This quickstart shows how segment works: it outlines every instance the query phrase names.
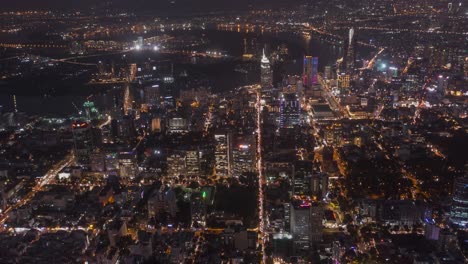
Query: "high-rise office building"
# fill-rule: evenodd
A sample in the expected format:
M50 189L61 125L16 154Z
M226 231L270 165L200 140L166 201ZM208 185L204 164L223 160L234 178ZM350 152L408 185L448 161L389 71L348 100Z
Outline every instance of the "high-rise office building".
M189 126L188 121L186 118L174 117L175 118L170 118L168 121L168 133L181 133L181 134L189 132Z
M144 88L144 93L145 103L152 106L156 106L160 104L160 89L159 85L151 85L153 86L148 86Z
M90 155L90 170L93 172L103 172L106 170L105 161L105 153L101 151L97 150L94 150Z
M294 164L294 170L292 182L292 194L295 196L310 197L311 193L310 182L313 172L313 164L309 161L297 160Z
M84 114L88 123L91 119L97 119L99 114L99 112L94 103L95 102L89 101L83 102Z
M463 66L464 77L467 78L468 78L468 57L466 57L464 61Z
M293 203L290 208L291 215L290 220L291 227L290 228L292 236L293 234L294 246L295 250L308 250L310 247L310 234L311 230L310 209L310 204Z
M247 138L243 140L238 140L237 144L233 145L232 155L233 159L232 170L232 174L237 177L247 172L253 172L255 169L256 155L256 151L255 142L254 138Z
M311 204L310 211L310 219L311 225L310 223L311 228L310 233L310 241L312 245L316 244L318 242L322 241L323 235L323 219L324 213L322 205L320 202L315 202Z
M467 227L468 221L468 176L464 176L456 179L454 183L452 199L452 205L450 215L450 222L461 227Z
M148 216L154 218L162 217L161 216L163 212L167 213L170 217L174 218L176 216L177 208L177 200L174 191L169 187L163 185L159 190L155 190L148 199L147 206L148 212Z
M160 117L156 117L151 120L151 131L154 132L161 132L162 130L162 124L161 119Z
M119 138L124 141L129 141L133 140L136 136L136 131L135 124L133 116L129 115L125 115L118 123L118 130Z
M186 156L184 151L176 150L174 150L168 155L166 160L167 164L167 175L168 179L176 179L180 176L185 176L186 174Z
M136 153L132 152L122 152L118 154L118 156L119 176L124 178L127 177L133 178L137 176L138 174L138 169L137 158Z
M223 177L227 177L231 176L231 166L232 160L231 156L232 140L232 135L228 132L218 132L214 134L216 146L215 144L215 171L217 176Z
M325 173L314 173L311 178L310 182L311 184L310 189L311 187L311 195L316 198L320 200L326 197L328 190L328 182L329 176Z
M192 177L199 177L200 175L200 158L199 151L196 149L193 149L185 151L185 160L186 172L187 176Z
M444 77L443 75L439 75L437 79L437 92L438 92L443 95L444 95L448 86L449 81L449 77Z
M312 202L305 200L294 200L291 205L291 217L290 221L291 227L291 233L293 236L294 243L294 247L295 251L307 251L316 243L322 241L323 229L322 221L323 219L323 208L321 204L317 202Z
M269 89L272 85L272 73L269 59L266 57L265 52L263 49L263 53L261 61L261 85L262 89Z
M72 123L72 130L74 142L74 151L75 159L78 164L85 165L89 165L90 161L90 155L93 149L93 143L92 136L91 127L88 123L80 121Z
M346 94L347 93L349 88L350 88L350 75L343 72L342 73L338 75L338 81L337 79L338 84L338 88L342 94Z
M195 148L190 150L172 150L166 159L167 163L167 177L170 179L175 179L181 176L188 177L196 177L200 176L200 165L199 152Z
M128 115L132 112L133 108L133 95L130 86L130 84L127 84L125 88L124 95L124 106L123 104L124 115Z
M306 87L310 87L309 88L318 83L318 57L315 57L307 55L305 57L304 55L303 66L303 83Z
M120 123L118 119L112 119L110 125L110 132L111 136L114 140L118 138L119 138L120 134Z
M354 71L356 58L357 38L356 40L354 28L351 28L349 31L348 36L345 42L343 60L341 69L344 71L348 73L352 73Z
M295 75L288 75L287 79L283 79L283 83L284 89L283 87L283 92L288 93L296 93L300 101L302 97L304 92L303 82L303 78L301 76Z
M303 95L303 84L302 80L298 80L296 83L296 92L299 98L300 101Z
M324 131L325 136L325 140L329 146L340 146L342 143L343 133L343 129L341 124L337 123L325 127L325 133Z
M300 121L300 102L298 98L296 93L282 93L280 99L280 128L291 128L297 125L299 125Z
M284 226L285 230L289 232L291 227L291 203L285 203L283 204L284 212Z
M206 222L206 192L202 191L203 192L194 192L191 194L190 205L191 219L192 225L198 225L205 226Z
M332 70L331 66L325 66L324 73L325 80L326 79L332 79Z
M415 91L419 88L421 84L421 80L419 79L417 75L411 74L407 74L409 75L406 75L403 81L402 87L401 87L403 91L411 91L411 92Z

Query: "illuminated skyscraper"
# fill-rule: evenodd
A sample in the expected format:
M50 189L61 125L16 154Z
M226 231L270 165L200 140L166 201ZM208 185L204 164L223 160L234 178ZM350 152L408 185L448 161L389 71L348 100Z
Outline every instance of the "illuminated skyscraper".
M468 57L466 57L464 61L463 67L464 77L467 78L468 78Z
M95 103L91 101L87 101L83 103L84 113L88 122L92 119L98 117L99 112L98 111L94 104Z
M185 156L185 152L183 151L174 150L171 154L167 156L167 179L175 179L179 177L180 176L185 176L186 172Z
M312 203L310 210L310 220L311 222L310 227L311 225L310 241L312 245L318 242L322 241L323 231L323 227L322 223L324 212L323 213L323 208L321 204L316 202L317 203Z
M342 143L342 139L343 129L341 124L340 123L336 123L325 127L324 133L325 135L325 139L328 145L333 146L340 146Z
M232 149L232 172L233 176L237 177L247 172L253 172L255 169L256 159L256 155L255 138L251 136L247 136L241 140L237 139Z
M297 251L308 251L313 244L321 241L323 228L322 224L323 216L323 209L320 203L307 201L303 200L296 200L292 202L291 211L291 232L293 236L294 244L294 249Z
M345 42L343 60L341 69L346 72L349 73L353 72L355 67L357 38L356 40L354 28L350 28L348 36Z
M303 84L302 80L298 80L296 84L296 92L299 98L300 101L303 95Z
M78 164L85 165L90 165L90 155L93 149L92 135L91 128L89 124L85 122L77 121L72 124L72 130L74 142L74 151L75 159Z
M131 84L127 84L125 88L124 97L124 106L123 104L124 115L129 115L132 110L133 106L133 96L131 92L130 85Z
M199 151L196 149L193 149L185 151L185 157L186 175L190 177L196 177L200 176L200 158Z
M453 187L452 204L450 215L450 222L461 227L467 227L468 223L468 177L464 176L466 177L461 177L456 179Z
M311 197L311 178L313 174L313 163L309 161L298 160L294 162L294 171L292 179L292 195L304 197Z
M306 87L310 87L318 83L318 57L314 57L306 55L305 57L304 55L303 66L303 83Z
M125 115L118 123L118 130L119 138L124 141L129 141L133 140L136 136L136 132L134 118L130 115Z
M449 81L449 77L444 77L443 75L439 75L437 79L437 91L443 95L444 95L446 90L448 86Z
M173 134L175 133L182 134L189 132L189 127L188 120L185 118L177 117L173 117L168 120L168 133Z
M311 228L310 213L310 204L302 204L292 204L290 213L291 213L290 223L291 225L290 229L293 236L294 242L294 248L297 250L308 250L310 246L310 232Z
M138 169L137 158L136 153L132 152L122 152L118 154L118 159L119 173L118 173L120 177L128 177L133 178L137 176L138 174Z
M151 85L153 86L148 86L144 88L144 91L145 103L152 106L156 106L159 105L160 101L160 89L159 85Z
M272 85L272 75L270 63L269 59L266 57L265 52L263 49L263 55L261 61L261 85L262 89L269 89Z
M202 191L204 192L196 192L192 193L190 201L190 209L192 225L198 225L205 226L206 220L206 192Z
M338 76L338 87L340 90L342 94L346 94L348 90L350 87L350 75L343 72L339 75Z
M318 199L322 199L326 197L328 190L328 184L329 178L327 174L323 173L314 173L310 179L311 193L312 196L317 198Z
M227 177L231 175L231 153L232 137L230 133L226 132L219 132L214 134L216 144L215 149L215 169L216 175L223 177Z
M280 128L291 128L300 123L300 103L296 93L282 93L280 99Z

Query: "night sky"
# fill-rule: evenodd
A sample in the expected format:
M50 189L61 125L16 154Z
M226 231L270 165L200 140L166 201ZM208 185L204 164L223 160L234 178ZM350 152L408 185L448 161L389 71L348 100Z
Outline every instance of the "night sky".
M3 1L2 6L0 10L29 9L61 9L65 10L76 9L86 9L94 7L102 8L107 7L112 7L135 11L150 11L156 13L187 14L205 11L235 11L248 10L250 6L254 6L258 7L268 4L268 6L279 6L291 3L291 0L203 0L174 0L175 2L171 0L112 0L108 1L96 0L18 0L16 1Z

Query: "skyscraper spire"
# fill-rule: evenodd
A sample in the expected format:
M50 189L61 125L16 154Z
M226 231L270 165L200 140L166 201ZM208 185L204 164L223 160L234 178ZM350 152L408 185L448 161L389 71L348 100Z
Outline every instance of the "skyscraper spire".
M265 48L263 48L263 53L261 62L263 63L261 64L265 63L269 63L269 59L266 57L265 52Z
M124 110L124 115L128 115L130 112L132 108L133 101L133 97L130 88L130 83L127 83L125 88L124 95L124 106L123 104Z
M353 41L354 35L354 28L351 28L349 31L349 44L347 45L351 46Z
M342 66L343 70L348 72L352 72L354 71L356 56L356 42L357 44L354 28L350 28L347 41L345 43L343 61Z
M266 57L265 53L265 49L263 49L263 55L261 61L261 85L263 89L269 89L272 84L272 74L270 66L270 62L268 58Z

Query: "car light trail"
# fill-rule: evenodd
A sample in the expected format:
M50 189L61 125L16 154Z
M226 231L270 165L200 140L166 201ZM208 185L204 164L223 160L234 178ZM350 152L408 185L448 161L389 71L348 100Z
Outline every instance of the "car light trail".
M263 187L264 181L262 167L262 143L261 120L261 98L260 89L257 92L257 103L256 101L257 114L257 163L259 192L258 197L258 202L259 224L259 237L260 241L259 242L261 246L262 263L266 263L265 247L266 239L265 230L264 207L264 198Z

